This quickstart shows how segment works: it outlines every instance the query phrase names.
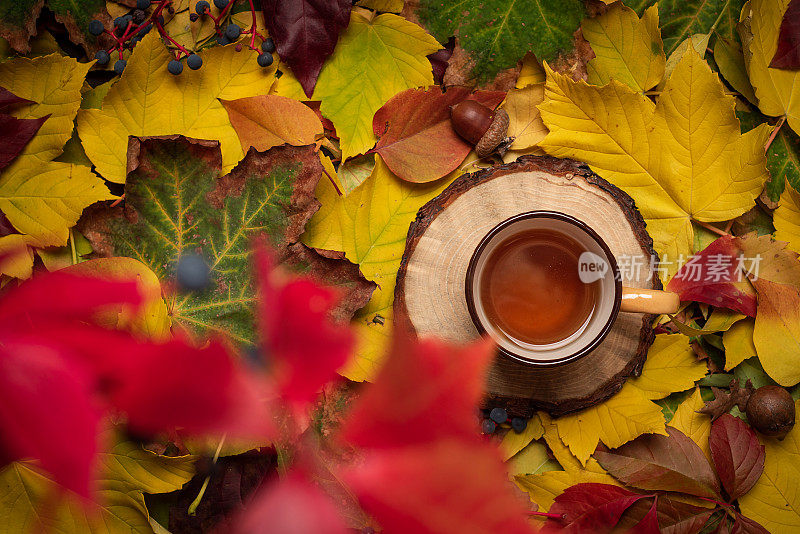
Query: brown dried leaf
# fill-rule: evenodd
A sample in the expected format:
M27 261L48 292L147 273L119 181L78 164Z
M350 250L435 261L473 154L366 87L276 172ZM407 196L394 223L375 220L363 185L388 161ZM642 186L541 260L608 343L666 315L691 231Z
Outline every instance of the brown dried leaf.
M754 389L749 379L747 381L744 388L740 388L738 379L733 379L730 384L729 391L720 388L712 387L712 391L715 396L714 400L706 402L700 412L711 416L713 421L722 415L727 413L735 406L744 411L750 396Z

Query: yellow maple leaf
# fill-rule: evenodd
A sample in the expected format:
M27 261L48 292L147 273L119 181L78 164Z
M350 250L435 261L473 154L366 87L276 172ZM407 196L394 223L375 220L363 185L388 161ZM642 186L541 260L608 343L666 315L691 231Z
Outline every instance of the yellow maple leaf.
M518 433L513 430L509 430L500 442L499 446L504 461L508 460L518 453L532 442L542 437L544 430L541 421L538 416L534 416L529 420L527 425L523 432Z
M539 106L544 122L551 132L539 145L552 155L573 158L587 162L593 170L631 195L642 213L661 259L673 263L668 272L675 273L679 260L692 254L694 237L691 219L706 222L725 221L748 211L761 190L767 175L763 146L769 134L770 126L762 125L741 136L734 110L734 99L726 95L719 79L693 49L689 47L670 77L656 106L644 96L615 80L602 87L592 86L548 70L544 103Z
M426 56L440 49L441 45L419 26L399 16L387 13L368 20L357 12L352 12L349 26L340 36L334 52L321 71L314 91L313 100L321 100L321 113L333 122L339 137L343 160L364 152L373 146L375 141L372 125L373 114L394 95L406 89L433 84L431 65Z
M642 391L632 384L628 383L614 396L598 405L586 409L579 412L558 418L554 421L561 439L575 457L584 465L595 450L600 441L610 448L615 448L645 433L666 434L664 420L661 408L650 400Z
M223 100L222 103L240 140L244 153L251 147L261 152L286 143L296 146L302 146L312 144L324 133L321 121L312 109L293 99L274 95L262 95L230 101Z
M0 177L0 209L19 232L28 235L28 243L36 247L61 246L67 243L69 228L76 224L84 208L98 201L115 199L101 180L87 167L55 162L49 162L41 164L34 163L35 156L30 155L20 158L22 165L15 165Z
M723 335L723 344L725 351L725 370L729 371L745 360L756 355L756 349L753 341L754 323L753 319L748 318L737 322L727 331Z
M765 461L763 473L751 490L738 500L742 513L746 516L758 522L770 532L775 533L800 532L800 425L796 425L782 441L760 436L760 440L765 447ZM800 412L800 400L795 405L796 412Z
M383 357L390 329L395 280L405 246L405 241L409 226L422 206L437 195L459 175L461 171L455 171L441 180L427 184L414 184L398 179L378 157L372 175L345 197L340 197L329 180L320 180L316 194L322 206L308 223L302 239L308 246L344 252L347 259L359 265L364 276L379 285L368 305L355 316L358 343L355 357L341 372L345 377L358 381L367 380L374 374ZM383 320L375 321L375 315L380 315Z
M544 93L544 84L532 84L520 89L510 89L502 106L509 115L509 127L507 135L515 139L509 148L512 150L523 150L534 146L546 137L547 129L543 123L537 106L543 101Z
M648 352L641 376L630 380L630 384L642 391L646 397L652 400L663 398L673 393L693 388L695 382L705 376L708 370L705 364L699 361L695 355L689 343L689 338L682 334L658 334Z
M5 171L3 175L19 172L17 167L42 165L49 162L61 153L66 142L70 139L73 128L73 121L81 103L81 88L92 63L80 63L75 59L56 54L31 59L25 58L14 59L0 64L0 85L18 96L35 102L35 104L20 107L12 112L15 117L21 119L41 118L49 115L35 136Z
M800 192L796 191L793 187L787 185L779 200L779 204L773 215L773 222L776 230L774 235L777 240L788 242L788 248L796 252L800 253Z
M711 421L710 416L697 412L704 406L704 402L701 396L700 388L696 387L693 393L682 402L678 407L669 423L670 426L682 432L694 441L703 451L707 458L711 459L709 443L709 437L711 425Z
M587 63L588 82L595 85L605 85L613 79L627 85L636 91L643 92L655 86L663 78L666 61L659 26L657 6L652 6L645 11L640 20L634 11L618 2L613 5L607 12L597 17L584 19L581 25L583 35L591 45L596 56Z
M543 83L546 81L546 77L544 69L541 63L532 52L527 52L522 60L520 72L516 81L515 86L517 89L521 89L529 85Z
M758 102L758 106L762 113L771 116L785 116L789 126L800 135L800 102L797 98L797 87L800 83L800 71L770 68L769 65L776 51L780 26L790 0L749 0L742 9L742 20L738 30L742 41L746 68Z
M179 76L170 75L165 68L171 56L155 32L150 32L135 48L121 77L110 89L103 101L101 110L91 109L81 110L78 115L78 132L86 153L101 175L109 181L124 184L126 175L128 136L154 136L180 134L191 138L219 140L222 154L222 173L230 171L244 156L239 140L219 99L233 100L267 93L274 77L275 66L263 70L256 62L257 52L247 49L236 53L234 45L211 48L200 54L204 62L203 68L196 71L186 70Z
M581 464L561 439L556 421L543 412L539 412L538 416L543 428L543 437L553 455L564 470L552 470L538 474L523 474L515 476L514 481L522 490L528 492L531 500L539 505L540 509L546 511L552 504L553 500L567 488L575 484L587 482L620 485L615 479L604 470L594 458L589 458L585 465Z
M555 471L560 470L558 463L551 459L546 445L540 441L533 441L512 457L507 461L506 465L509 476L513 481L517 475L536 474L551 471Z

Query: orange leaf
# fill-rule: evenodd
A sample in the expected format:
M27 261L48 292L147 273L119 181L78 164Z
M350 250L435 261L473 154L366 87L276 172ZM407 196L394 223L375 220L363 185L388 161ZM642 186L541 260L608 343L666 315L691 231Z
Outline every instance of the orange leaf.
M298 101L289 98L273 95L264 95L229 101L221 101L227 112L232 125L238 136L245 154L251 146L260 152L284 144L302 146L314 143L323 132L322 123L313 110Z

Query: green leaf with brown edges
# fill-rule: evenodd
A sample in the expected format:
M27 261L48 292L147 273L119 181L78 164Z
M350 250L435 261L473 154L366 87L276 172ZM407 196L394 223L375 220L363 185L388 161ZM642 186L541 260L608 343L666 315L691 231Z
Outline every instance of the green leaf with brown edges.
M440 0L420 0L419 15L426 27L443 44L452 36L456 36L460 46L466 50L475 62L473 73L477 79L486 80L493 78L499 71L516 65L526 52L531 51L541 60L552 61L559 52L572 50L573 33L578 29L584 14L583 2L577 0L465 0L444 2Z
M149 266L162 281L173 326L198 334L220 333L238 342L253 342L255 338L253 319L254 287L250 276L249 255L251 240L258 235L266 235L275 249L278 261L298 271L309 272L326 284L342 287L343 299L333 313L334 319L344 321L367 302L375 285L363 278L357 267L335 253L315 251L298 242L307 221L319 207L313 191L323 171L312 147L278 147L262 154L252 150L231 173L220 178L221 156L218 144L172 137L132 140L129 149L129 167L135 167L127 176L124 206L97 210L85 219L82 231L100 254L134 257ZM175 294L171 287L179 253L201 254L211 267L211 287L201 292Z

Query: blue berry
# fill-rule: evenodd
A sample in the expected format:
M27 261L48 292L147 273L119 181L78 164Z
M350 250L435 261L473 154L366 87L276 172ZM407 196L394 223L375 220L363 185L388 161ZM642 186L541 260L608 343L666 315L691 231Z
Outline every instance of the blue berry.
M124 17L117 17L114 21L114 26L119 29L123 29L127 26L127 22Z
M231 23L226 27L225 31L225 35L229 40L233 41L239 38L241 33L241 29L236 23Z
M482 432L485 434L493 434L496 429L496 424L493 420L489 419L484 419L482 422Z
M263 54L261 54L257 57L257 61L260 67L267 67L271 65L273 62L273 58L271 54L267 53Z
M201 57L195 54L191 54L187 59L187 65L190 69L194 70L198 70L202 66L203 62Z
M228 0L214 0L214 4L217 8L221 10L225 8L228 4Z
M195 7L196 13L199 15L204 15L207 9L210 9L210 5L208 1L203 0L199 2L198 2Z
M517 433L522 433L526 429L527 425L527 420L523 418L517 417L511 418L511 426L513 430Z
M110 56L108 52L104 50L98 50L94 56L97 61L98 65L104 66L108 64L110 60Z
M103 23L99 20L95 20L90 21L88 28L90 33L95 36L99 36L103 33L104 29Z
M127 14L122 17L124 21L124 27L128 27L126 26L133 21L133 17L131 14Z
M231 41L229 40L227 36L223 34L223 35L218 36L216 40L218 44L223 46L226 45L230 44Z
M179 257L177 264L176 275L176 280L179 288L188 291L199 291L207 288L210 283L210 270L208 265L204 259L200 255L192 253L185 253Z
M126 60L121 59L116 62L114 66L114 70L116 74L121 75L123 72L127 64Z
M270 37L263 41L261 45L261 48L263 52L270 53L270 54L274 52L275 50L275 45L273 39Z
M137 0L137 6L136 4L137 9L144 10L148 9L150 6L150 0Z
M498 424L506 422L508 418L506 410L499 407L497 407L492 409L489 416L491 420Z
M174 75L178 75L182 73L183 69L183 65L181 61L175 59L171 59L168 64L168 71Z

